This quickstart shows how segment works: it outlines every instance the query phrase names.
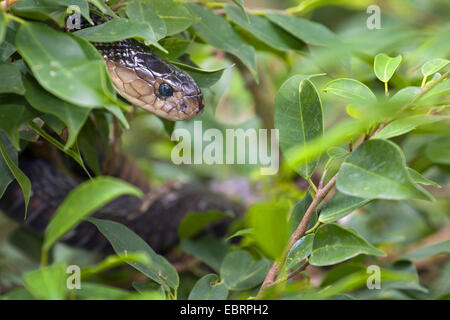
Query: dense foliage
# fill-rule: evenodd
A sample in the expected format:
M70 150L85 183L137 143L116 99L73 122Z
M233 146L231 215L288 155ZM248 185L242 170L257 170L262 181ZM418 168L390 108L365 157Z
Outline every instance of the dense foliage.
M337 2L341 6L327 6L328 1L302 1L288 9L247 9L241 0L229 2L153 0L108 1L96 0L21 0L0 13L0 196L14 179L19 183L26 200L30 198L31 183L18 166L18 155L39 136L75 160L92 178L72 191L53 216L42 240L2 216L0 220L0 291L4 299L217 299L280 298L313 299L344 298L352 299L447 299L450 293L449 234L450 143L449 100L449 8L445 1L377 1L381 9L381 29L369 29L368 1ZM122 181L101 175L92 135L108 137L115 122L125 130L121 145L136 158L154 186L168 180L229 182L224 184L230 196L250 204L244 217L236 219L225 238L195 237L204 226L229 216L230 212L189 212L178 229L181 242L172 254L184 254L185 263L172 264L129 229L116 222L88 217L99 207L124 194L143 196L140 190ZM101 56L90 42L112 42L132 37L141 41L197 79L206 99L206 112L194 119L173 124L140 110L129 124L132 107L116 95ZM169 161L174 142L169 136L176 127L194 132L194 121L201 120L204 129L216 128L223 132L228 128L277 128L282 159L280 171L275 175L261 175L257 165L176 165ZM106 257L59 243L61 238L85 219L95 225L113 247L116 255ZM89 19L89 3L115 18L102 25L67 33L63 29L70 5L78 5L83 17ZM81 289L67 289L68 265L81 266ZM379 270L380 289L371 289L372 279ZM68 128L64 139L54 138Z

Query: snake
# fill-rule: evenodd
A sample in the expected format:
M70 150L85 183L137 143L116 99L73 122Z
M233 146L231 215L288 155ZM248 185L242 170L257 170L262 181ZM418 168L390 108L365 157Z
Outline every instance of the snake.
M178 184L154 189L149 185L145 176L131 158L121 151L112 157L103 159L102 174L120 178L141 188L146 195L141 199L133 196L122 196L105 205L94 213L93 217L119 222L131 229L152 247L157 253L165 253L179 243L177 229L186 214L193 212L206 212L212 210L217 210L237 213L242 212L241 206L223 195L214 192L204 185L193 183ZM121 41L106 43L93 43L105 60L107 70L115 89L122 97L133 105L165 119L173 121L181 121L191 119L202 112L205 104L201 90L195 81L189 74L155 54L150 48L133 39L126 39ZM40 236L44 235L47 226L53 214L72 190L86 180L86 176L74 174L79 169L73 161L63 158L70 173L58 169L53 163L56 158L65 156L45 141L26 148L19 156L19 166L29 179L32 185L31 196L29 201L27 218L23 221L25 202L21 189L16 180L9 185L0 201L0 210ZM91 223L84 221L61 240L71 245L97 251L111 251L111 247L104 237ZM215 223L201 232L215 236L225 235L227 223ZM96 15L91 16L97 24L106 22ZM82 28L91 27L87 22L83 21Z
M196 82L190 75L179 68L163 59L146 46L134 39L127 39L122 41L110 42L98 42L92 43L102 55L106 63L108 73L117 92L130 103L167 120L178 121L188 120L203 112L205 103L201 90ZM104 24L109 17L103 18L98 15L91 13L91 18L95 25ZM80 25L81 29L92 27L84 18Z

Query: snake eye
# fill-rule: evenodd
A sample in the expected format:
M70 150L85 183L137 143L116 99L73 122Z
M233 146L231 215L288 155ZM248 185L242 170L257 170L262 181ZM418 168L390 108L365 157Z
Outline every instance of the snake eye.
M158 92L159 90L160 95L164 97L169 97L173 95L173 88L169 85L165 83L162 83L159 87Z

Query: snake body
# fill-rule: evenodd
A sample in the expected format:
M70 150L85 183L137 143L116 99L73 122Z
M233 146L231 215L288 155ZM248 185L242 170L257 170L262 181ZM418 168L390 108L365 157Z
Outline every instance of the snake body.
M106 61L107 69L113 84L118 93L134 105L169 120L188 120L203 111L204 104L202 93L192 77L155 54L148 48L133 39L128 39L119 42L94 44ZM223 196L210 191L205 187L194 184L186 184L164 190L153 190L145 184L135 182L144 176L128 158L119 154L108 160L113 169L102 173L126 180L142 188L148 194L143 200L130 196L123 196L114 200L96 212L93 217L118 221L129 227L151 245L155 251L165 252L178 242L177 229L180 222L187 213L214 210L238 212L242 210ZM76 177L64 173L56 169L52 161L63 156L56 148L47 159L33 150L43 148L42 144L30 147L20 155L19 166L31 181L32 189L27 219L23 222L24 200L21 189L16 181L10 184L0 201L0 209L10 216L43 235L52 215L70 191L86 178ZM84 222L65 236L64 240L72 245L103 250L110 247L101 234L90 223ZM224 234L223 223L210 228L214 234ZM96 23L104 23L94 16ZM48 151L42 153L49 155Z

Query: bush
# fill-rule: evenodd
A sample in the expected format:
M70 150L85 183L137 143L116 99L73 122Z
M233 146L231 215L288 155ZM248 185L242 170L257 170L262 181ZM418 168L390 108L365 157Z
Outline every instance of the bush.
M450 147L448 57L450 50L444 1L402 4L396 9L390 1L383 2L381 28L375 28L376 8L366 12L365 1L331 7L324 0L283 10L244 8L242 0L229 4L205 1L180 3L170 0L95 1L79 0L21 0L0 13L0 197L15 179L24 193L25 209L32 193L30 180L19 167L19 154L39 139L52 145L74 160L90 178L72 191L55 212L42 239L19 228L14 233L1 231L0 290L3 299L287 299L447 299L449 295L449 183ZM90 217L96 210L117 197L127 195L142 197L142 191L119 179L102 176L95 137L109 137L117 126L124 131L121 144L135 158L154 186L172 178L196 181L229 179L234 196L250 204L243 218L237 218L224 238L199 237L197 232L231 214L217 211L187 213L178 230L181 243L173 252L185 258L181 265L155 252L145 241L121 223ZM174 124L138 109L130 127L131 105L118 97L109 78L104 61L91 42L110 42L134 37L191 75L203 90L207 110L197 118ZM225 134L227 129L275 128L282 156L281 170L274 175L262 175L258 165L175 165L169 161L174 145L169 136L178 128L194 133L195 121L201 121L204 130L213 128ZM110 243L116 253L107 257L66 246L59 241L85 219L94 225ZM68 33L63 30L70 5L77 5L83 17L89 19L90 3L115 18L105 24ZM3 231L9 229L13 222L2 218Z

